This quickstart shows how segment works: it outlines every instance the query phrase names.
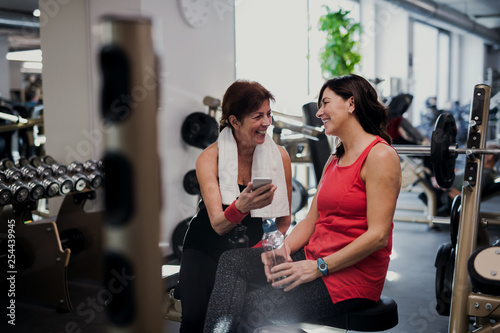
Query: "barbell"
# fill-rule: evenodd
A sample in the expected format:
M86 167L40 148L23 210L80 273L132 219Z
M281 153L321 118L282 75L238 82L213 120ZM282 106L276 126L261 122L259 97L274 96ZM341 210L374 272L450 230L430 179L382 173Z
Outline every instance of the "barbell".
M435 178L440 187L448 189L452 186L455 176L455 164L458 154L465 154L470 159L475 159L476 155L492 154L496 155L500 155L500 150L496 149L482 149L478 148L480 144L480 134L470 133L471 137L468 142L469 147L465 148L458 148L456 141L457 129L455 121L453 117L450 113L442 113L437 119L432 133L430 146L408 145L393 145L398 154L417 156L430 156Z

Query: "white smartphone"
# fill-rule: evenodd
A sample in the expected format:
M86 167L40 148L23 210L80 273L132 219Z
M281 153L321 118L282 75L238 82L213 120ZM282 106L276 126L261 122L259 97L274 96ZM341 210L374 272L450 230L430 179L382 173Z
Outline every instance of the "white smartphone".
M253 190L255 190L260 187L270 183L272 182L272 179L268 178L254 178L252 181L253 186Z

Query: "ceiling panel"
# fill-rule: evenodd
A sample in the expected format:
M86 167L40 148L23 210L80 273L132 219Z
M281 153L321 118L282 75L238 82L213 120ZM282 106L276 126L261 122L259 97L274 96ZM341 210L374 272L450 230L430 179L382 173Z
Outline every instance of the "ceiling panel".
M461 1L453 0L435 0L436 3L445 5L463 13L476 22L488 28L500 29L500 0L459 0Z

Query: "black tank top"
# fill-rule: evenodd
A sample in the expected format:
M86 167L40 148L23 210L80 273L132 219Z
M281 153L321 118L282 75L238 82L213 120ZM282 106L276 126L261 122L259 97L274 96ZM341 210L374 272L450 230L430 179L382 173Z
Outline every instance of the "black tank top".
M183 245L183 249L195 249L200 250L208 254L217 262L221 254L228 249L228 241L235 229L221 236L214 231L210 223L207 210L202 199L200 200L197 213L192 219L189 224L189 227L186 233ZM262 218L251 218L249 213L241 222L246 228L246 234L249 239L249 246L251 247L255 245L261 240L263 235L262 224ZM240 191L241 191L247 186L239 185ZM224 210L229 206L223 205Z

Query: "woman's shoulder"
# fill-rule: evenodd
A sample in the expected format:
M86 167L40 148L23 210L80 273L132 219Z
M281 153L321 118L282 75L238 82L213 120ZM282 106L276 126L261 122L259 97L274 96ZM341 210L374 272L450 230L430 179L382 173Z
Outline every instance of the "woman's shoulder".
M395 162L400 163L398 154L394 148L385 141L380 141L372 147L368 155L367 160L370 161L370 160L379 163L393 163Z
M216 161L218 157L218 144L219 143L215 142L203 150L202 152L197 159L197 163L205 163L211 161Z

